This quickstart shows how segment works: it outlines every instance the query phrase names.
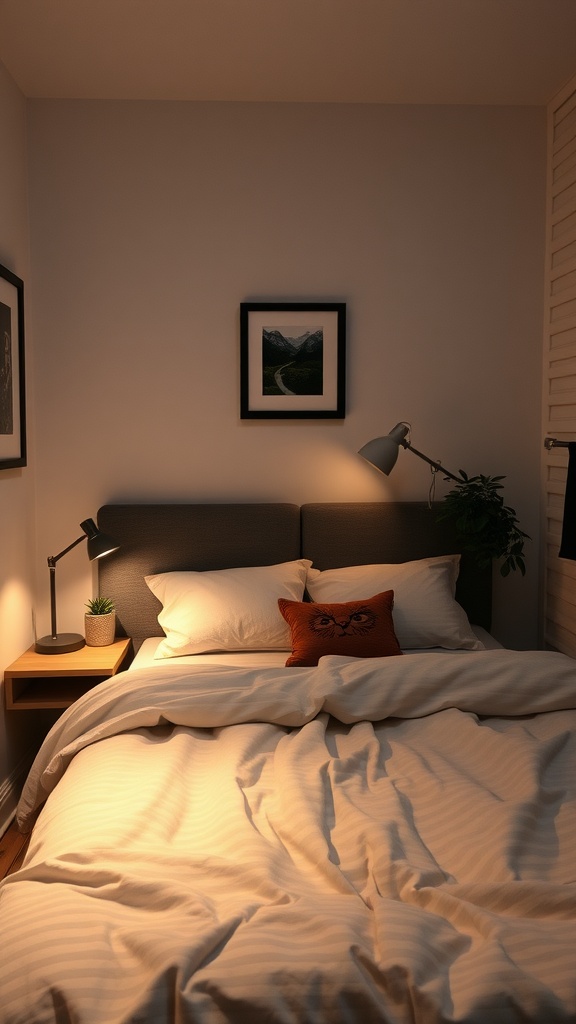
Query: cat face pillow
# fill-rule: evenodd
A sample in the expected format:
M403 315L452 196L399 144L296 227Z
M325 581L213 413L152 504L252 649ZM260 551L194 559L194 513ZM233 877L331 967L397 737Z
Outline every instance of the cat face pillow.
M382 657L402 654L394 630L392 617L393 591L386 591L367 599L336 603L297 602L281 598L278 602L280 611L291 628L292 653L286 662L286 666L316 666L319 658L326 655L337 655L360 658Z

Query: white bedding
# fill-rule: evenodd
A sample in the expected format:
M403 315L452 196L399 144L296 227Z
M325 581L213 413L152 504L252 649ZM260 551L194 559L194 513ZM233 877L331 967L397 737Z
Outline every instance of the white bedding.
M576 1021L576 711L576 663L560 654L496 651L360 660L324 658L316 669L191 667L169 662L124 673L92 690L58 720L35 762L19 808L19 821L26 828L46 797L23 868L0 886L0 917L8 942L0 966L0 1024L193 1024L316 1022L320 1024L440 1024L444 1022L550 1024Z
M189 665L209 664L216 665L234 665L242 667L284 666L289 653L288 651L239 651L226 653L179 656L178 663ZM150 637L145 639L138 651L131 665L133 669L157 665L156 652L162 641L162 637ZM484 649L501 649L499 642L480 626L472 626L473 632L483 645ZM403 652L407 654L431 653L431 649L413 648ZM443 649L435 648L434 652L449 653Z

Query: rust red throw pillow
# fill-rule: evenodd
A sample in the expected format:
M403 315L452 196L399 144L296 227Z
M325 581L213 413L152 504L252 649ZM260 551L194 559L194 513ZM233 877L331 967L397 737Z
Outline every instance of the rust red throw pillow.
M402 654L394 629L392 614L394 593L390 589L367 599L338 603L297 602L282 598L278 600L280 612L290 626L292 638L292 654L286 662L286 666L316 666L319 658L326 655L338 655L361 658L383 657Z

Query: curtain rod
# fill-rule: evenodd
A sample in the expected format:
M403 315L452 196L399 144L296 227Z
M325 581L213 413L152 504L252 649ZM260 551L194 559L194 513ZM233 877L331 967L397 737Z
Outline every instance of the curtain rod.
M544 441L544 446L548 451L555 447L568 448L572 442L558 440L555 438L550 437L546 437Z

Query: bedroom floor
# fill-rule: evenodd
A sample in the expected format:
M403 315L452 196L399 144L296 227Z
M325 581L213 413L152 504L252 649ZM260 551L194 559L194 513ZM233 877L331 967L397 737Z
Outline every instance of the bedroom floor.
M14 821L0 839L0 880L18 869L25 854L29 839L29 835L23 835L18 831Z

